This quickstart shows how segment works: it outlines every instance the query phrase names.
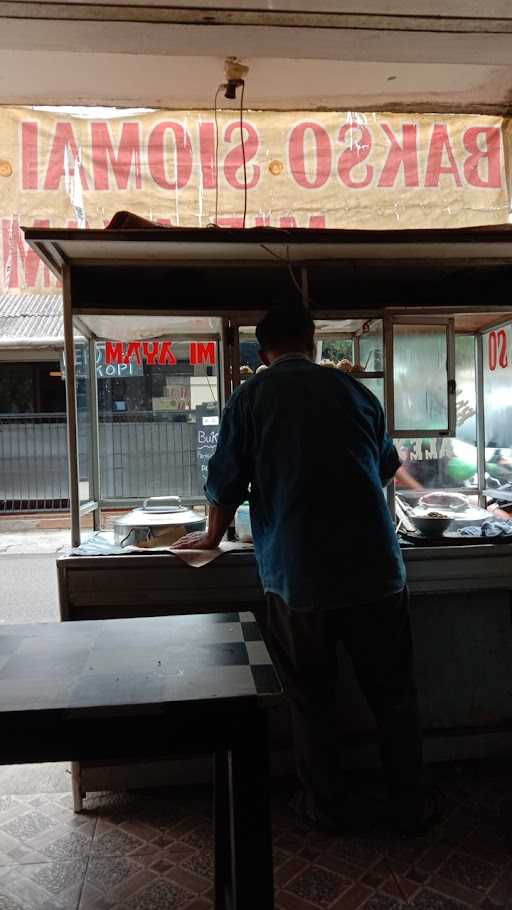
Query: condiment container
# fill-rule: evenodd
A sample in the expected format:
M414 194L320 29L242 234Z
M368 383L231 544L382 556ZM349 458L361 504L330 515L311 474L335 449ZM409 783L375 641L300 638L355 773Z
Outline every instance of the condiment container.
M253 542L250 518L250 509L248 503L243 503L238 509L235 516L235 529L238 540L242 542Z

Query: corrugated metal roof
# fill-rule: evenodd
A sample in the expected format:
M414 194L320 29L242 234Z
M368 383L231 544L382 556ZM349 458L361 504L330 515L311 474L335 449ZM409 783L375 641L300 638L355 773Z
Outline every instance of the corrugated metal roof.
M0 347L13 346L13 342L19 342L19 347L29 347L42 342L58 344L63 344L63 334L62 296L58 294L49 296L26 294L21 295L5 293L0 296Z

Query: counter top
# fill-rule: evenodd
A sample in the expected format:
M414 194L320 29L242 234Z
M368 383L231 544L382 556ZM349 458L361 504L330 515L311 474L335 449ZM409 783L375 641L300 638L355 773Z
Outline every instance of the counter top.
M475 543L440 546L432 545L407 545L402 548L402 553L405 561L449 559L464 557L470 557L484 556L493 558L501 556L512 557L512 541L508 543ZM159 551L134 553L133 551L122 555L107 555L81 556L73 555L70 548L62 548L57 555L57 561L74 561L81 565L107 561L112 561L124 563L129 559L136 559L138 563L146 563L158 560L173 560L178 563L182 562L175 554ZM254 562L254 550L247 548L247 550L223 554L222 559L235 560Z
M407 569L408 583L412 593L467 592L477 590L512 590L512 543L473 543L468 545L407 547L402 550ZM190 568L171 553L129 554L118 556L73 556L61 551L57 559L58 571L78 573L82 577L99 573L104 581L106 573L122 571L124 575L136 570L138 574L151 576L160 574L163 569L172 570L173 577L180 579L180 586L200 589L214 577L216 586L232 587L236 575L236 587L240 584L245 588L258 586L255 557L253 551L227 553L212 563L201 568Z

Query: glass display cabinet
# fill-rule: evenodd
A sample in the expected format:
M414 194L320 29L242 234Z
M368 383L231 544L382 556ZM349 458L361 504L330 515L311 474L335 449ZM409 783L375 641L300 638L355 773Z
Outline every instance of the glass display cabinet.
M260 367L254 330L259 317L274 304L291 302L309 307L316 323L316 361L326 369L343 369L374 392L384 406L388 426L403 462L387 494L403 538L417 654L418 684L434 756L447 758L512 748L510 593L512 589L512 543L464 539L439 546L407 542L411 512L437 495L452 513L454 525L482 523L494 505L505 518L512 496L512 312L508 291L512 270L512 228L372 232L259 229L177 229L87 230L25 229L26 240L63 283L69 456L73 547L81 543L87 521L99 530L105 508L131 508L150 496L179 495L188 507L199 507L209 455L213 452L222 409L233 389ZM262 609L263 599L253 553L229 553L202 569L189 568L171 553L92 556L61 555L57 561L61 617L70 620L166 613ZM371 728L368 712L346 679L354 703L349 728L361 733ZM482 668L483 653L492 656L493 674Z
M482 521L490 501L505 509L512 500L512 457L509 350L512 310L507 312L505 292L512 246L510 229L447 231L350 232L258 229L249 231L156 229L99 231L28 229L25 237L63 282L66 346L67 395L72 543L81 543L85 516L92 515L93 530L101 528L101 510L132 507L153 496L180 496L186 506L204 503L203 486L209 457L214 450L222 408L232 390L260 368L254 326L262 314L274 304L286 302L309 307L316 322L316 361L326 368L342 369L374 392L384 407L388 427L403 460L394 487L388 490L390 505L407 528L409 512L428 495L440 494L460 512L462 500L445 498L454 493L466 498L468 523Z

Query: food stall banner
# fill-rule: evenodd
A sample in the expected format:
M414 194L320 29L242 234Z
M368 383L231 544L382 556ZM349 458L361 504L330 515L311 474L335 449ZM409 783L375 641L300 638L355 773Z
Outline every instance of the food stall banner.
M242 227L244 202L244 150L246 165L247 207L246 226L377 229L466 227L507 223L509 214L509 192L507 182L506 121L496 116L330 112L245 112L242 121L244 146L242 150L239 112L234 109L218 113L218 155L214 112L155 111L136 115L113 111L105 118L22 108L0 108L0 291L53 293L58 282L26 246L19 226L103 228L117 210L127 210L165 225L203 227L215 221L221 226Z

